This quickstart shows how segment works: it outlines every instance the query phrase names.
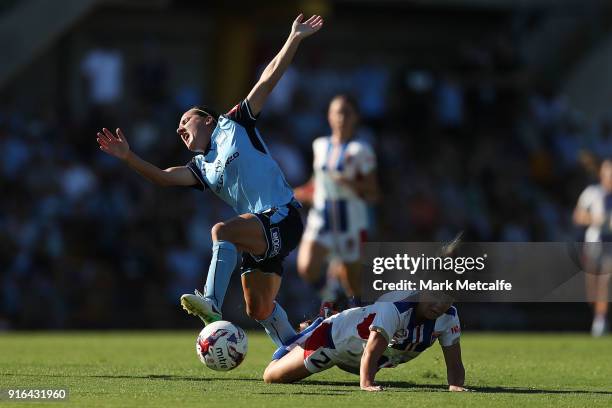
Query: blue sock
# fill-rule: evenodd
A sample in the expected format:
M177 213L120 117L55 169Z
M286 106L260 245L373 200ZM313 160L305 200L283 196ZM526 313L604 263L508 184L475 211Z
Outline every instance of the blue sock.
M218 312L220 312L227 289L228 288L231 276L237 261L237 250L233 243L226 241L215 241L213 244L213 253L204 289L204 296L213 301Z
M264 320L257 320L263 327L274 343L279 347L287 345L290 340L297 334L290 324L285 310L275 301L275 306L272 313Z
M273 362L275 360L279 360L290 352L290 348L287 346L282 346L278 348L277 349L274 353L273 352L272 358Z

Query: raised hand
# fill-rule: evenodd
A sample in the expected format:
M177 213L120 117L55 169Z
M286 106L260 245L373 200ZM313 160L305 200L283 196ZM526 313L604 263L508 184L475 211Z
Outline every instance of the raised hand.
M126 160L130 152L130 148L126 139L121 130L118 127L115 135L107 129L103 127L102 131L97 133L97 140L100 149L106 153L116 157L122 160Z
M302 39L307 37L317 32L323 25L324 21L322 17L318 15L313 15L307 20L303 22L302 21L304 17L303 14L300 14L293 23L291 32L293 36L297 38Z

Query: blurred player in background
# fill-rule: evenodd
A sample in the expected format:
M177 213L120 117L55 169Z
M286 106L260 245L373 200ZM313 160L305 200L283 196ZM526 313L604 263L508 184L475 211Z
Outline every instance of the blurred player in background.
M300 276L319 290L323 302L334 301L332 293L324 294L322 290L325 286L327 275L322 273L322 269L328 260L331 261L329 275L339 279L349 299L349 307L360 305L361 286L360 261L361 244L366 240L368 225L368 204L376 201L379 195L376 171L376 158L373 150L367 143L354 139L358 123L359 113L357 102L349 95L339 94L331 100L328 110L328 119L332 135L316 138L313 143L313 176L309 182L295 190L296 197L312 205L307 218L307 226L299 248L297 265Z
M464 386L465 372L461 357L460 336L461 329L456 309L450 301L422 292L416 297L417 302L401 301L396 302L380 301L368 306L349 309L325 319L316 320L294 344L277 350L272 361L265 370L264 381L268 383L291 383L336 366L346 371L360 375L360 389L367 391L380 391L381 387L375 384L375 374L382 368L392 368L416 358L438 340L442 348L447 370L447 379L450 391L466 391Z
M573 214L574 222L580 226L587 227L585 235L585 268L586 286L588 299L592 300L594 315L591 332L593 336L598 337L606 333L607 329L608 293L609 278L612 271L612 160L606 158L601 165L599 175L600 183L588 186L581 194Z
M317 32L323 26L323 18L315 15L304 22L301 13L293 23L289 37L280 51L265 69L257 83L245 99L226 114L219 116L207 107L195 107L184 113L180 121L177 133L189 150L198 153L187 165L163 170L143 160L130 150L127 140L119 128L114 136L107 128L97 134L100 149L123 160L135 171L156 184L164 186L193 186L202 190L209 189L231 206L240 216L216 224L212 229L213 253L203 295L196 290L194 295L186 294L181 297L181 304L189 313L199 316L205 324L221 319L221 309L230 278L238 260L238 252L243 251L242 270L242 283L248 315L258 321L278 346L295 337L295 333L283 308L275 301L281 282L283 260L297 245L304 228L297 208L301 206L294 198L293 193L278 165L272 158L255 125L266 100L293 59L301 40Z

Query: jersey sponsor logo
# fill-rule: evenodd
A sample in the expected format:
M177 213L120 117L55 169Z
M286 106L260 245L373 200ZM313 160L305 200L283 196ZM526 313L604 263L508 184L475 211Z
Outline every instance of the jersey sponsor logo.
M274 227L270 229L270 230L272 245L272 250L269 255L270 258L275 256L279 254L281 249L282 243L281 239L280 230L278 227Z
M215 173L221 173L218 178L215 187L216 194L220 192L223 186L224 182L224 171L226 167L240 155L239 152L234 152L231 156L227 158L224 164L222 164L222 160L218 159L215 164Z
M239 152L234 152L226 161L225 166L227 166L233 161L240 156Z

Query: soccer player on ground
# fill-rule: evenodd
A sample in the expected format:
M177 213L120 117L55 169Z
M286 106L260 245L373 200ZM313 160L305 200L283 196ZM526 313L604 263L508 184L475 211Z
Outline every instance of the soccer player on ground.
M591 331L594 337L602 336L607 330L608 292L609 281L612 269L612 160L607 159L601 164L600 173L600 183L588 186L580 196L573 215L575 224L587 227L585 235L585 273L587 296L592 302L594 314Z
M375 202L378 197L378 184L376 174L376 158L372 149L367 143L354 139L359 117L358 103L349 95L339 94L331 100L328 110L328 121L333 134L315 139L313 143L313 176L307 184L296 189L296 197L301 200L311 202L312 206L308 216L306 229L299 248L297 265L300 276L320 291L326 283L326 276L321 276L322 268L327 259L333 260L330 266L331 274L337 276L351 302L350 307L359 306L361 292L360 265L359 261L361 245L365 240L368 226L368 202ZM335 300L323 298L323 302Z
M245 99L224 115L219 116L211 109L204 107L192 107L181 116L177 133L189 150L198 153L188 164L163 170L145 161L132 152L122 131L118 128L115 134L106 129L96 135L101 150L121 159L136 172L158 185L167 186L193 186L202 190L209 189L232 207L239 216L216 224L212 227L213 253L203 295L196 290L194 295L186 294L181 297L181 304L188 313L196 315L206 324L221 319L221 309L230 278L238 260L238 252L242 250L242 283L247 313L262 325L278 347L296 334L284 310L275 300L281 283L282 261L297 245L304 229L297 209L301 205L296 200L278 165L272 158L255 125L267 98L291 62L301 41L319 30L323 24L323 18L315 15L304 21L301 13L293 23L289 37L280 51L263 72L259 80Z
M434 343L436 339L440 342L447 367L447 378L450 391L467 391L463 388L465 373L462 361L459 339L461 330L456 308L448 301L438 301L436 296L421 292L417 298L418 302L401 301L397 302L380 301L368 306L346 310L324 320L320 319L316 321L300 335L293 345L278 349L264 373L264 381L268 383L291 383L330 368L336 365L343 370L359 374L361 390L380 391L381 387L376 385L374 380L378 369L394 367L417 357Z

